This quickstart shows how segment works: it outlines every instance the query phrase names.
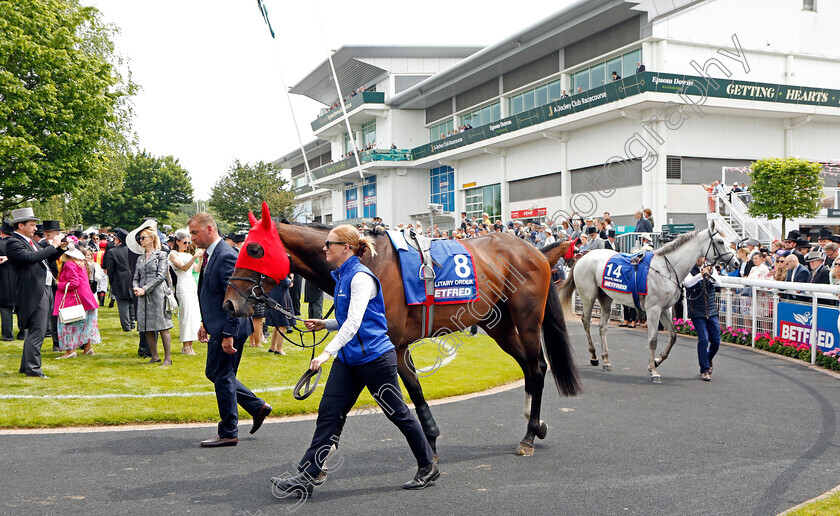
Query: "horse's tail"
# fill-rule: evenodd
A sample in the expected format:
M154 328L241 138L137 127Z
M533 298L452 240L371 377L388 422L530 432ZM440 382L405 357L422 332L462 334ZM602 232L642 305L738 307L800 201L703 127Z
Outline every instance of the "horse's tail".
M551 369L559 394L567 396L573 396L582 392L582 388L576 367L561 305L561 301L555 286L549 282L549 289L542 326L544 339L543 350Z
M576 287L574 277L575 264L568 272L566 279L560 286L559 295L562 311L566 319L573 319L577 316L574 312L572 304L574 291Z

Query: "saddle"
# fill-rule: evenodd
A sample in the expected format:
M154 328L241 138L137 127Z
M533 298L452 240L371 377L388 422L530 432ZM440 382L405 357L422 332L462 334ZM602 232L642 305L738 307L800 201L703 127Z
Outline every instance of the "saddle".
M425 286L426 302L422 305L423 319L423 338L431 336L433 328L433 320L435 292L434 288L435 282L435 277L434 266L441 268L439 264L434 261L431 256L431 247L432 239L421 234L417 234L412 227L402 229L403 236L408 245L419 252L421 257L423 277Z

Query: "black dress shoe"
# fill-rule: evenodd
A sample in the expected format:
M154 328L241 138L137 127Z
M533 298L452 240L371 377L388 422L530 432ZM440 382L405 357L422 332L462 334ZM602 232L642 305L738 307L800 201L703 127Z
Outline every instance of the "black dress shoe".
M235 446L238 442L238 438L221 438L218 434L212 438L207 440L201 441L200 444L203 447L212 447Z
M303 498L309 498L313 491L313 484L311 476L304 472L290 477L272 477L270 480L272 484L278 491Z
M440 472L435 463L433 463L424 468L419 468L414 478L410 481L404 484L402 488L409 490L418 490L423 489L430 485L440 477Z
M268 404L264 404L258 412L258 414L254 416L253 420L253 424L249 432L250 434L254 434L261 426L265 419L272 411L272 407Z

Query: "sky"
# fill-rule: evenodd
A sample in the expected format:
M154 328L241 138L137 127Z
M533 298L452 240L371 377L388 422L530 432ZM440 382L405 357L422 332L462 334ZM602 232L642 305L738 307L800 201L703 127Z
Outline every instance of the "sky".
M328 50L351 45L452 45L485 46L496 42L551 15L572 2L567 0L521 2L515 10L469 0L460 2L426 0L403 7L401 2L340 2L331 0L265 1L277 39L272 40L254 0L84 0L102 12L103 20L120 28L116 41L117 51L126 60L134 81L143 88L134 99L133 131L138 135L138 147L159 156L172 154L191 175L196 199L208 199L212 185L227 172L235 159L249 163L274 160L299 147L294 121L295 116L304 144L314 139L309 123L317 117L322 104L298 95L291 95L291 110L282 85L291 87L326 59Z

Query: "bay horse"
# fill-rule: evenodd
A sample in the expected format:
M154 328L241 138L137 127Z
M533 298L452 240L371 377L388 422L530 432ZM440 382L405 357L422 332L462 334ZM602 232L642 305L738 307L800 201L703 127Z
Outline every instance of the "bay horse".
M661 383L661 378L656 368L666 359L676 340L676 332L671 315L671 307L679 300L683 281L699 258L704 257L710 262L721 263L730 268L738 266L738 261L733 252L727 248L721 233L715 229L713 220L709 229L703 228L681 235L671 242L654 251L647 279L647 295L639 294L639 303L647 315L648 344L650 351L649 371L652 383ZM617 252L609 250L594 250L587 253L574 264L560 290L560 297L566 318L575 318L572 306L573 293L576 289L582 301L582 322L588 341L591 365L595 366L599 364L590 330L590 321L595 299L599 302L601 313L599 329L602 352L603 370L611 371L606 335L609 324L612 301L628 306L634 306L632 294L601 288L607 262ZM656 358L658 323L662 324L669 334L669 345Z
M439 337L478 324L501 348L515 359L523 371L525 381L527 432L515 451L520 455L533 455L534 437L545 438L548 426L539 418L547 359L560 395L577 395L581 388L557 292L550 279L550 266L567 253L569 242L556 243L541 252L521 239L506 233L495 234L459 241L469 250L474 260L478 299L472 303L435 305L432 337ZM397 254L386 234L371 234L377 253L374 258L367 252L360 260L379 278L385 303L389 337L397 349L399 374L415 407L417 417L436 456L436 442L440 432L425 399L411 356L409 345L423 338L421 305L407 307ZM316 223L292 223L272 220L264 203L260 222L249 214L252 227L241 252L271 261L272 256L263 256L265 241L272 232L288 254L292 273L299 274L325 292L332 293L335 286L324 253L324 243L332 227ZM254 297L241 294L260 287L267 293L275 286L276 281L251 269L237 267L234 272L225 296L224 309L239 318L251 313Z

